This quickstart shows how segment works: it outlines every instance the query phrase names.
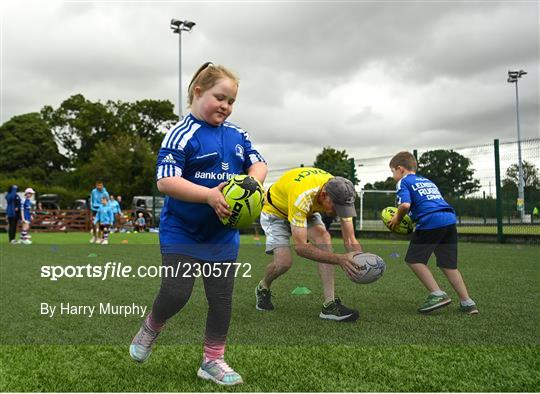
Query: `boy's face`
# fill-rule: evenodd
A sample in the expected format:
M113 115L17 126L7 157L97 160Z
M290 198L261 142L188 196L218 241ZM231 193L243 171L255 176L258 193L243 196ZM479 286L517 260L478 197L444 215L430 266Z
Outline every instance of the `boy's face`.
M102 191L103 187L103 183L96 183L96 188L100 191Z
M392 173L393 179L397 182L402 179L405 174L406 170L401 166L395 167L397 168L390 167L390 169Z
M108 202L106 198L104 198L101 200L103 205L107 205Z

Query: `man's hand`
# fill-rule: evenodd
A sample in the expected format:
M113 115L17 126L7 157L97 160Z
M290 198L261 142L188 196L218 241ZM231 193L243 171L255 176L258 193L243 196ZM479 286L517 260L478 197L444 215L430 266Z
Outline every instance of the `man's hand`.
M357 266L354 261L354 255L358 254L360 252L355 251L354 252L350 252L345 254L338 255L339 257L339 264L341 267L349 277L355 276L359 274L360 270Z
M214 210L218 216L223 219L228 217L232 214L229 209L230 208L225 199L222 193L222 190L227 183L228 182L222 182L217 186L209 190L207 197L207 202Z

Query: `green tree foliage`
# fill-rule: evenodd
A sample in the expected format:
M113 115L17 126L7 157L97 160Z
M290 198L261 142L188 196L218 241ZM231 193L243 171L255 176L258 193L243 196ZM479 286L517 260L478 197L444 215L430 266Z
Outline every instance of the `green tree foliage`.
M98 142L90 158L89 162L83 165L77 173L81 183L85 183L89 192L98 178L103 181L108 191L114 194L120 194L128 198L138 194L147 195L152 194L152 188L155 181L155 164L156 158L148 141L138 136L122 135L107 141Z
M144 100L133 103L126 103L119 101L108 101L104 104L100 102L92 102L79 93L62 102L59 108L54 109L50 106L46 106L40 111L51 128L57 140L65 151L71 162L72 167L77 167L88 162L98 144L124 135L141 137L149 143L153 152L157 153L164 131L179 119L173 112L174 105L168 100Z
M524 187L525 209L527 212L531 211L536 206L540 207L540 180L538 168L532 163L523 160L522 170L523 168ZM518 163L508 166L505 177L502 182L502 193L503 199L511 201L508 205L512 207L512 210L515 206L515 202L518 196L518 178L519 176Z
M365 190L395 190L396 188L396 181L391 176L386 179L387 180L374 182L373 184L369 183L367 183L364 187Z
M355 185L358 184L358 180L356 176L356 170L353 159L348 157L348 155L345 150L339 151L330 147L325 147L321 153L317 155L316 159L313 165L330 173L335 176L340 176L351 180Z
M529 188L540 189L540 180L538 168L532 163L523 160L522 166L524 185L525 188ZM513 186L517 189L519 182L519 172L518 163L510 165L507 169L505 178L503 180L503 186Z
M47 124L38 113L29 113L22 115L16 116L0 126L0 167L0 173L14 177L20 177L32 182L39 182L48 184L54 181L55 174L62 170L67 161L65 157L60 154L53 135Z
M418 173L422 175L436 183L443 196L449 196L464 197L480 189L480 182L473 178L474 169L471 168L472 164L471 160L460 154L452 150L435 150L429 151L422 154L418 161Z

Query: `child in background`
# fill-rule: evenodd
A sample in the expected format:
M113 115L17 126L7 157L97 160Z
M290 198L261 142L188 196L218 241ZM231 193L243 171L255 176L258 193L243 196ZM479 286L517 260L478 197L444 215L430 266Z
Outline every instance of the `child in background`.
M457 267L457 235L455 211L443 198L438 188L432 181L416 174L417 164L415 157L410 152L400 152L393 157L390 162L390 168L394 179L397 183L398 211L388 224L392 230L399 225L405 215L409 213L412 220L417 223L405 259L411 269L430 293L425 301L418 309L418 313L429 313L450 304L451 300L447 294L441 290L427 265L430 257L434 252L437 259L437 265L442 271L460 298L459 310L470 315L478 314L476 303L470 298L462 276Z
M109 194L104 186L102 181L96 181L95 188L91 191L90 198L90 208L94 222L96 222L95 217L97 213L101 206L101 202L103 197L109 198ZM92 229L92 237L89 243L95 243L99 241L99 230L95 225Z
M144 232L146 227L146 222L144 216L142 212L138 212L138 217L135 222L135 231L142 232Z
M20 242L27 245L32 244L31 237L29 234L30 227L32 219L31 210L31 198L35 193L32 188L27 188L24 193L25 199L23 203L22 202L21 216L22 230L21 228Z
M98 230L98 234L96 242L104 245L108 244L109 232L114 219L112 210L108 202L108 197L103 196L101 200L101 205L98 210L94 219L94 225Z

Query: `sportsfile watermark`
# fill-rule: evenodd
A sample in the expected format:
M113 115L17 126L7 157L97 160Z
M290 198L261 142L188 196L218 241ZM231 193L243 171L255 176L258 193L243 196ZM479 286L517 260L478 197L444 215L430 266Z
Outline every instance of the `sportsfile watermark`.
M121 262L108 262L103 265L94 265L90 264L82 265L42 265L40 272L40 277L54 281L61 279L90 278L102 280L111 279L144 278L173 278L224 277L231 275L235 277L251 278L251 264L238 262L192 263L185 263L179 262L175 265L163 266L145 266L143 265L135 267Z

